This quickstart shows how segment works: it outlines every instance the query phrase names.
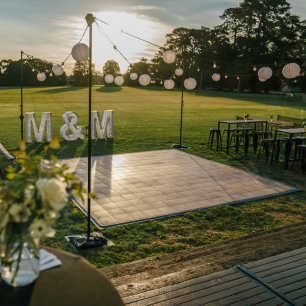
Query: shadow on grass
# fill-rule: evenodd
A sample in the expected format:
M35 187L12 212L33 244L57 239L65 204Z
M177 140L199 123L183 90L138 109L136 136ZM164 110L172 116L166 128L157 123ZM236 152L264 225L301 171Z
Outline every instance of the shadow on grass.
M100 87L95 89L95 91L99 92L108 93L120 92L122 89L122 87L121 86L113 87L102 86Z
M306 107L306 102L304 102L302 95L280 94L270 93L272 94L250 93L246 93L228 92L209 90L195 90L191 92L189 92L198 96L209 97L221 98L252 102L262 104L274 106L283 106L298 109L302 107Z
M82 89L86 88L88 87L82 87L66 86L67 87L62 87L49 89L37 91L34 92L36 93L40 93L53 94L69 92L75 92Z

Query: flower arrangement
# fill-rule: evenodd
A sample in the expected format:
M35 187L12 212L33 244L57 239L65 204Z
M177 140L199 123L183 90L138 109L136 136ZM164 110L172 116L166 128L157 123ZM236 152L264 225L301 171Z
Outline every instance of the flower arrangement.
M249 119L249 114L247 114L243 116L244 120L245 123L247 120L248 117Z
M52 227L52 223L60 216L60 212L72 196L72 192L83 199L82 194L85 190L74 175L67 172L68 168L57 164L57 158L53 153L60 147L58 138L54 138L50 144L43 148L50 160L45 160L33 151L27 155L26 150L26 144L21 140L19 144L21 150L13 154L17 157L15 166L11 165L7 167L7 179L2 182L0 188L0 219L1 249L1 274L3 279L8 283L14 285L21 285L18 282L18 275L24 267L22 260L27 254L31 261L31 267L37 267L35 271L36 275L34 279L38 276L37 265L39 255L33 240L36 242L43 237L54 237L55 231ZM28 250L24 250L27 245Z
M269 119L272 123L273 115L270 115L269 118Z
M303 126L305 133L306 131L306 122L303 122L302 124L302 128Z

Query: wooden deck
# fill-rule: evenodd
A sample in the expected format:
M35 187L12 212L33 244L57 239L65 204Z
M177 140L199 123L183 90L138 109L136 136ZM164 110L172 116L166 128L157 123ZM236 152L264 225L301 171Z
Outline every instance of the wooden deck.
M201 305L231 305L235 306L258 305L274 306L279 305L306 305L306 248L296 250L238 267L187 281L174 285L151 291L124 298L125 305L134 306L139 306L158 305L162 306L179 305L188 305L192 306Z

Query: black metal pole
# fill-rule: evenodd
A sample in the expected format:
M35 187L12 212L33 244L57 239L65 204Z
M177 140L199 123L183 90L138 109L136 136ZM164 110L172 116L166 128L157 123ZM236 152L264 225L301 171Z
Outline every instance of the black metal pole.
M23 118L24 120L23 111L23 51L21 51L21 103L20 107L21 115L20 113L21 127L21 138L23 141Z
M184 85L183 76L184 72L183 73L181 77L182 83L182 91L181 106L181 114L180 129L180 149L182 146L182 142L181 144L182 136L182 125L183 111L183 107L184 101L183 101ZM184 58L182 61L182 66L183 72L184 70Z
M91 120L92 122L91 115L91 103L92 91L91 93L92 79L91 77L92 73L92 23L94 22L94 18L92 14L88 14L86 17L86 20L89 27L89 112L88 117L89 115L88 122L88 222L87 235L87 239L91 238L90 237L90 226L91 218L90 220L91 212L90 210L91 206L90 199L89 195L91 191L91 154L92 156L91 149Z

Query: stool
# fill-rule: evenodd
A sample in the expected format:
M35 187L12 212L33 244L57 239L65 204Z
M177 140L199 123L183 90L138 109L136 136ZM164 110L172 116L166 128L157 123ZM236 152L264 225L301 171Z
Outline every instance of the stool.
M274 147L275 145L275 143L273 138L265 138L267 139L262 139L260 145L260 149L258 155L257 162L259 161L259 157L261 152L263 146L266 153L266 164L267 164L269 156L270 150L270 145L271 143ZM286 141L281 138L277 138L276 141L276 153L275 151L276 157L275 159L277 164L279 156L279 155L283 141L284 142ZM273 155L272 157L272 162L273 160Z
M234 132L234 129L232 129L224 128L221 138L223 140L224 135L225 131L226 133L230 133Z
M211 128L210 131L210 133L208 141L208 146L210 142L211 144L211 149L213 144L213 143L215 135L216 133L216 137L220 137L219 138L220 143L222 143L221 134L220 130L216 128Z
M305 174L306 166L306 145L298 145L299 152L300 150L302 154L301 163L301 169L303 170L303 174ZM296 157L295 157L292 164L291 170L292 170L294 163L296 159Z

